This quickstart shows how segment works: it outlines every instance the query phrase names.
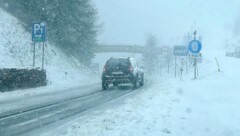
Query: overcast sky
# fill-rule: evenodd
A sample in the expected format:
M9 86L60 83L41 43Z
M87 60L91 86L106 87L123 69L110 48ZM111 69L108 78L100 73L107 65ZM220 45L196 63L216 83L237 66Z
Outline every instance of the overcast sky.
M214 47L225 41L226 38L231 38L233 29L234 23L240 10L240 0L93 0L94 3L99 12L100 22L103 22L103 27L99 37L99 43L114 44L144 44L147 36L150 33L155 34L160 44L166 43L175 44L181 44L184 34L191 30L191 28L197 29L199 34L202 35L205 46Z

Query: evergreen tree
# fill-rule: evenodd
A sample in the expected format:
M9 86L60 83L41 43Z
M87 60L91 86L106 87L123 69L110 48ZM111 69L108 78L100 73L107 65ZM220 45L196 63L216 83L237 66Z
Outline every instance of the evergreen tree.
M10 5L8 9L6 9L14 15L19 19L26 25L28 30L31 31L31 24L34 22L39 22L44 21L47 25L47 34L49 42L55 45L67 54L77 58L80 61L85 64L89 64L94 56L94 51L97 45L97 39L96 41L97 33L97 24L96 26L97 18L97 11L92 4L91 0L0 0L1 1L6 2Z
M148 73L151 74L154 72L154 68L156 67L156 62L158 58L158 53L156 51L157 41L155 36L151 34L148 37L146 42L147 52L143 54L145 65L145 67Z

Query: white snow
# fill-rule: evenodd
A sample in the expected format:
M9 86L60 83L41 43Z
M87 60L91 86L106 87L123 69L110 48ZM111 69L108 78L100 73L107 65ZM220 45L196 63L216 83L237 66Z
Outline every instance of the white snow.
M165 74L161 76L157 75L152 78L143 90L138 90L131 94L113 101L107 103L86 114L79 118L61 125L57 128L53 129L49 132L44 132L41 136L74 136L91 135L96 136L103 135L140 136L144 135L161 136L240 136L240 112L239 107L240 99L239 75L240 59L224 57L225 52L220 51L203 51L204 59L203 64L199 64L199 76L197 80L193 80L192 68L188 75L184 75L182 81L174 77L173 68L170 75ZM0 93L0 100L17 100L17 98L44 93L54 92L60 88L67 88L70 86L78 86L84 84L90 84L91 78L88 76L89 70L72 58L69 58L49 43L47 43L46 56L46 67L50 86L36 89L19 90L14 92ZM0 67L27 67L32 65L32 54L31 35L24 30L19 21L7 13L0 9L0 48L1 52L0 57ZM106 55L98 54L94 61L103 64L113 54ZM38 44L37 53L37 66L41 66L41 48ZM217 72L217 66L214 58L217 57L222 72Z
M74 58L69 57L61 52L59 49L47 42L45 52L45 67L47 74L48 86L35 89L16 90L18 91L0 93L0 100L4 100L13 99L16 97L23 97L26 95L33 95L41 93L47 93L58 90L63 90L67 88L80 86L98 82L101 81L99 77L86 67L80 63ZM0 9L0 17L1 15L0 22L0 51L1 49L0 58L0 68L10 68L14 67L21 68L32 67L33 59L33 45L31 39L31 34L26 31L21 23L16 18L4 11L4 10ZM36 67L42 67L42 44L36 44Z
M54 136L68 136L91 135L96 136L105 135L137 136L148 135L157 136L155 135L164 136L240 136L240 112L239 107L240 99L240 88L238 84L240 80L239 73L240 60L235 58L226 58L223 51L219 51L217 52L206 52L203 63L199 65L199 76L197 80L193 80L193 75L192 71L188 75L183 77L183 81L178 80L181 78L174 78L174 74L153 78L145 90L139 91L130 96L111 102L88 114L81 118L75 120L51 131L52 132L46 132L43 136L49 135ZM214 58L217 57L222 71L217 73L217 66Z

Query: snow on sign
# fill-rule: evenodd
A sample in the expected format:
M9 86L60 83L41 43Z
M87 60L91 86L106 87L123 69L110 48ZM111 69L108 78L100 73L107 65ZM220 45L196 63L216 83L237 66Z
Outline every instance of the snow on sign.
M189 44L188 48L189 52L193 53L191 54L196 54L200 53L201 49L202 49L202 45L200 41L196 40L192 40Z
M177 56L187 56L188 55L188 51L186 46L174 46L174 55Z
M35 42L45 42L46 40L46 24L44 23L33 23L32 28L32 41Z

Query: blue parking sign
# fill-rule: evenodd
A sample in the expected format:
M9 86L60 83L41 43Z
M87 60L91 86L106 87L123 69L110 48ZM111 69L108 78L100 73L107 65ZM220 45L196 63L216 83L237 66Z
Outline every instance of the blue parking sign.
M44 23L33 23L32 28L32 41L35 42L45 42L46 40L46 24Z

